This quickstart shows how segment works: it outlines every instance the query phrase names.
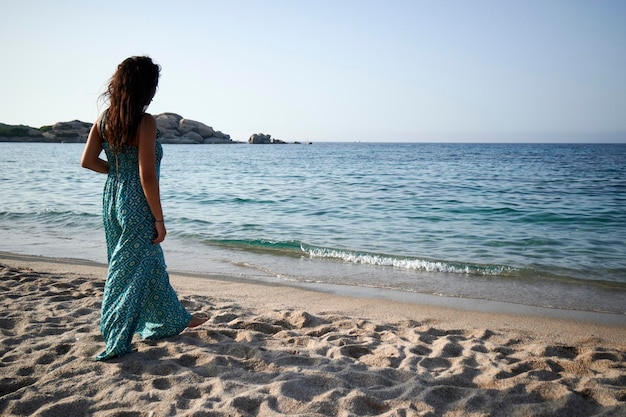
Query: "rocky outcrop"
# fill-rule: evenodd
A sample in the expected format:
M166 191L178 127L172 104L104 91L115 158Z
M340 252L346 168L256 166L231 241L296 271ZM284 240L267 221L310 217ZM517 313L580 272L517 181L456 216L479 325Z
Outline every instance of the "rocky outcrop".
M44 131L43 134L50 142L62 142L71 143L84 142L89 134L92 124L76 120L68 122L59 122L51 126L45 126L39 129Z
M250 136L248 140L249 144L283 144L287 143L283 141L275 138L272 138L271 135L267 134L259 133L255 133Z
M0 123L0 142L58 142L77 143L86 142L92 124L76 120L68 122L59 122L50 126L44 126L39 129L23 125L8 125ZM164 113L156 116L157 126L161 133L161 142L176 144L211 144L238 143L232 141L229 135L215 130L203 123L184 118L174 113Z
M211 144L236 143L231 140L229 135L215 130L211 127L203 123L184 118L178 114L172 113L163 113L156 116L157 126L161 133L161 143L190 144Z
M0 141L9 142L41 142L44 138L42 132L38 129L23 125L9 125L0 123Z
M75 120L68 122L60 122L50 126L44 126L39 129L22 125L12 125L0 124L0 141L9 142L48 142L53 143L57 142L74 143L85 142L90 130L92 124Z

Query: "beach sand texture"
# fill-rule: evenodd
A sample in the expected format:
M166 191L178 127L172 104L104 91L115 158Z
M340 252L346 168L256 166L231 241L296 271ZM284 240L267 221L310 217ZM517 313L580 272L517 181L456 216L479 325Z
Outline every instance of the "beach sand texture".
M104 348L98 325L105 269L100 267L0 257L0 415L8 416L478 416L626 416L626 340L624 327L475 313L349 298L291 288L172 275L172 281L187 309L206 313L210 318L206 324L161 342L134 341L135 353L107 362L94 362L92 358Z

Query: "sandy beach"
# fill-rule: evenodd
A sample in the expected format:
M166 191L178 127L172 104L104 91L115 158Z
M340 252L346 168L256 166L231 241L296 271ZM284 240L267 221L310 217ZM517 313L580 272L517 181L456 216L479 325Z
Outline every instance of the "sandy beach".
M63 259L52 259L0 253L0 371L0 415L6 416L477 416L626 416L626 326L569 317L473 311L447 306L407 303L378 298L350 297L293 287L245 282L232 277L195 276L171 273L171 282L189 311L206 313L209 322L173 338L156 342L134 341L134 353L108 362L94 362L92 357L104 348L98 325L106 268L101 264Z

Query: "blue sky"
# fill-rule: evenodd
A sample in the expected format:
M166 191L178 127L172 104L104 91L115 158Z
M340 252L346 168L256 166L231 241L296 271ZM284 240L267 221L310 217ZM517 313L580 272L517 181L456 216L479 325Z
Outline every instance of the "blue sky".
M163 67L159 90L149 111L153 113L173 112L231 134L234 140L246 140L251 133L263 132L286 141L626 141L626 0L437 1L324 1L237 1L45 1L23 0L3 3L0 36L2 59L0 67L0 122L38 126L76 119L92 122L103 108L97 100L118 63L128 56L148 54Z

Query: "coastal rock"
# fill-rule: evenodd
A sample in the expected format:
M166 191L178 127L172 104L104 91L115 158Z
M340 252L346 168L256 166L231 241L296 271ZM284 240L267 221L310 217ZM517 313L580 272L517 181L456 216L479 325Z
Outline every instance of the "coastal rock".
M161 133L161 143L190 144L208 144L235 143L230 138L230 136L221 132L217 132L211 127L203 123L185 118L175 113L164 113L156 116L157 126Z
M224 133L220 131L216 131L213 135L213 137L220 139L230 139L230 135Z
M172 113L163 113L155 116L157 123L158 128L162 130L177 130L180 122L184 118L178 114Z
M259 133L255 133L250 136L248 140L249 144L283 144L287 143L283 141L275 138L272 138L271 135L267 134Z
M238 143L231 140L230 136L220 131L215 131L212 127L200 122L184 118L176 113L164 113L154 116L161 135L161 142L165 144L225 144ZM78 143L85 142L89 134L92 124L76 120L66 122L61 122L48 126L44 126L39 129L23 125L9 125L0 123L0 142L74 142Z
M42 132L38 129L23 125L9 125L0 123L0 141L9 142L32 142L45 141L45 139Z
M214 136L215 132L212 127L206 125L200 122L182 118L179 123L178 130L183 136L185 133L192 132L198 133L202 137L209 137Z
M82 142L83 137L85 140L89 134L92 124L76 120L66 122L59 122L55 124L49 129L43 133L44 136L54 142ZM45 129L43 128L39 130Z
M92 124L75 120L67 122L59 122L50 126L44 126L38 129L22 125L12 125L0 124L0 141L7 142L65 142L70 143L85 142L91 128Z
M251 144L269 144L271 139L271 135L267 135L260 133L254 133L256 134L252 134L247 141Z
M185 139L190 140L196 143L202 143L204 139L200 134L194 131L190 131L181 135L181 138Z

